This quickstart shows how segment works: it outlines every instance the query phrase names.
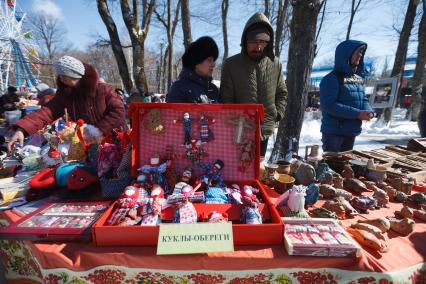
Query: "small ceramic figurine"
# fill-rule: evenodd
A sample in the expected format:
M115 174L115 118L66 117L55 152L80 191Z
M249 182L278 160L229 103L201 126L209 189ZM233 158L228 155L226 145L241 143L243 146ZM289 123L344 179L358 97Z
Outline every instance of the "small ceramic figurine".
M286 206L293 212L305 211L304 210L305 203L306 187L302 185L297 185L299 186L294 186L279 197L275 203L277 207Z
M312 183L308 185L306 191L305 204L305 208L309 205L313 205L318 201L320 189L318 185L314 183Z

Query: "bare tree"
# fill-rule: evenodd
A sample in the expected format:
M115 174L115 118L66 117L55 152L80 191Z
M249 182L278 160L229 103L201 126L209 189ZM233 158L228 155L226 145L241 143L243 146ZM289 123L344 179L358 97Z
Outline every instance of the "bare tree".
M293 139L297 141L293 146L296 151L298 150L298 142L303 121L304 109L304 103L306 99L309 79L314 57L315 38L318 14L324 1L318 0L293 0L291 3L293 7L293 12L290 29L291 33L287 68L288 72L287 83L288 93L286 110L284 119L280 122L276 141L271 156L271 160L283 159L289 147L289 141Z
M283 39L284 37L284 31L287 25L288 14L289 0L278 0L278 9L276 25L275 42L274 48L275 50L275 54L279 59L281 52Z
M154 11L156 15L159 22L164 26L167 31L168 46L167 47L165 53L163 67L167 66L167 90L170 88L172 80L173 66L173 40L178 21L179 21L179 12L181 4L180 0L177 3L174 20L172 22L172 10L171 8L172 4L172 0L167 0L167 23L164 17L164 11L161 15L156 8ZM167 57L167 64L165 61Z
M405 15L404 23L399 35L399 40L398 45L395 56L395 59L391 74L391 77L399 76L401 82L408 48L409 40L416 14L417 5L419 4L420 0L409 0L409 1ZM392 112L392 108L386 108L384 111L384 120L387 125L391 122ZM397 94L401 93L400 92L400 88L398 88ZM398 85L401 86L401 84ZM398 94L397 97L398 100Z
M420 110L421 104L422 80L424 76L424 71L426 63L426 0L423 0L422 6L423 10L418 32L418 43L416 65L415 70L412 81L412 94L413 100L411 108L412 112L411 119L413 121L417 121Z
M66 30L62 23L56 18L46 14L39 14L30 18L30 22L33 30L32 31L34 36L36 40L43 49L42 49L45 54L50 61L52 61L59 50L63 45L66 33Z
M127 62L125 57L120 39L118 33L116 25L110 13L106 0L97 0L98 11L107 29L109 35L111 47L116 60L116 63L118 67L119 73L125 89L128 93L131 93L133 87L133 83L130 75Z
M264 13L265 15L269 20L270 16L270 1L268 0L264 0L264 6L265 8Z
M222 61L226 60L226 59L228 56L229 49L228 42L227 20L227 16L229 7L229 0L222 0L221 9L222 23L223 39L224 49L224 53Z
M184 37L183 44L184 42L184 47L187 48L192 41L191 26L190 15L189 0L180 0L181 2L181 13L182 21L183 37Z
M316 57L319 51L318 44L317 45L318 40L322 27L324 21L326 8L327 0L324 0L323 4L321 9L322 13L318 29L317 30L315 38L315 48L314 57Z
M351 30L352 28L353 22L356 12L357 12L362 1L363 0L352 0L351 11L350 18L347 30L346 39L347 41L350 37Z
M98 41L90 44L86 51L79 58L90 64L95 67L100 77L104 79L108 83L112 85L117 88L122 88L122 80L119 71L115 56L113 52L110 44L104 45Z
M149 91L147 79L145 72L144 60L145 58L145 41L147 37L151 20L152 14L155 8L156 0L142 0L142 13L139 18L139 1L135 0L132 0L132 5L130 5L129 0L120 0L123 20L129 33L132 45L133 57L133 77L135 85L140 94L143 94ZM139 19L141 19L141 23L139 24Z
M47 14L37 14L30 17L30 23L33 35L36 41L41 48L42 52L39 56L41 60L47 64L41 65L41 76L44 82L51 86L56 84L56 79L52 64L53 60L58 57L59 51L63 48L65 40L66 30L65 28L59 19Z

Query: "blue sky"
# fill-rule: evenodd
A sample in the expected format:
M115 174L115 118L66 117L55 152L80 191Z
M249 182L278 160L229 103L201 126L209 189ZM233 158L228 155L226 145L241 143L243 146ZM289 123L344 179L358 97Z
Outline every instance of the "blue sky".
M391 66L397 43L396 32L392 30L392 23L401 26L406 8L406 1L394 0L365 0L361 10L355 17L352 34L352 38L366 41L369 45L366 56L374 58L379 68L387 56ZM107 38L106 29L97 11L96 0L16 0L18 6L23 12L46 13L59 18L67 29L67 40L77 48L84 49L89 43L94 41L94 35L98 34ZM320 52L314 62L315 66L328 64L333 61L335 45L345 38L351 0L329 0L325 19L319 41ZM221 54L223 54L220 15L220 0L213 1L193 0L190 3L193 12L198 17L193 17L191 24L192 28L193 40L203 35L210 35L217 41ZM261 1L231 1L228 17L228 22L230 49L229 55L232 55L239 52L240 48L239 44L242 30L247 19L256 11L262 9ZM147 43L148 48L158 51L160 42L166 42L166 34L161 25L153 22L149 32ZM118 5L113 14L121 34L127 33L120 16ZM182 32L179 25L175 37L175 50L183 51L182 38ZM417 43L410 44L409 56L416 53ZM284 65L287 59L285 54L282 58Z

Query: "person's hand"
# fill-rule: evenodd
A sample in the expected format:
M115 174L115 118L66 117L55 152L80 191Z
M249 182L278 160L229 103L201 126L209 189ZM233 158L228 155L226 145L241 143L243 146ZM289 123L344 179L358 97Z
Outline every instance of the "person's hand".
M361 120L363 120L370 121L373 116L373 114L371 112L366 110L361 110L363 111L360 111L357 118Z
M10 140L7 145L8 149L8 150L10 153L13 149L15 142L17 142L22 146L23 146L24 138L24 134L22 130L16 130L12 137L11 136Z

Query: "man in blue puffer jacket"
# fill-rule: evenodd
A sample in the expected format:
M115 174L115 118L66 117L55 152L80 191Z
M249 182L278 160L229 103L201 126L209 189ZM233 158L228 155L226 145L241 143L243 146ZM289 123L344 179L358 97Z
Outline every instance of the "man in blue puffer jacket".
M340 43L336 48L334 70L325 76L320 83L320 105L323 115L321 128L323 147L323 151L328 152L339 152L351 150L353 148L355 137L361 133L361 127L363 119L369 121L373 116L373 111L368 102L368 98L365 96L364 77L366 73L363 60L367 45L366 43L354 40L347 40Z

